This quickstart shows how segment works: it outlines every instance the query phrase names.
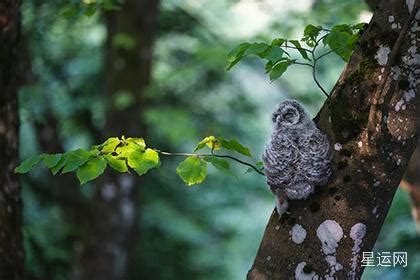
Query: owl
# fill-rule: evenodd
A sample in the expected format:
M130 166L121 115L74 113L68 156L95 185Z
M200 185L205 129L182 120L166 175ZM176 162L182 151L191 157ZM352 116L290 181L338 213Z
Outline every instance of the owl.
M266 146L263 154L264 172L267 178L267 182L270 189L276 198L276 209L280 217L288 209L288 199L306 199L314 190L315 185L325 185L332 173L331 164L332 155L329 142L326 135L321 132L299 103L294 100L286 100L279 104L272 115L273 131L270 139Z

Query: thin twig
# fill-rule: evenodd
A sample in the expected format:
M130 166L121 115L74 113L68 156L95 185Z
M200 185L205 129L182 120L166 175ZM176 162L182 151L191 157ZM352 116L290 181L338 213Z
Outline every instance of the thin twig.
M261 175L265 176L265 174L255 166L251 164L236 158L232 156L227 155L223 155L213 154L215 156L221 158L228 158L250 167L255 171Z
M299 50L301 49L306 51L312 53L312 50L306 48L300 47L302 48L298 48L293 46L289 46L286 44L285 43L285 48L289 48Z
M308 66L312 68L313 68L313 65L308 63L294 62L294 64Z
M316 84L321 90L325 96L329 99L330 96L329 95L326 91L321 85L317 78L316 73L316 66L317 60L320 57L316 58L315 55L315 51L319 44L328 34L326 34L322 36L316 41L311 54L313 59L312 75L314 80Z
M330 54L340 48L334 48L336 49L331 49L331 50L317 57L316 60L318 60L325 56Z
M330 96L329 95L326 91L321 85L318 80L316 74L316 62L317 62L313 53L312 55L314 62L312 69L312 75L314 80L316 84L321 90L325 96L329 99ZM316 47L315 45L314 49L314 51Z
M252 164L241 160L232 156L226 155L222 155L216 154L212 151L213 152L209 154L205 154L185 153L178 153L166 152L155 149L153 149L157 152L163 155L172 156L194 156L201 157L210 156L214 156L220 158L228 158L233 160L237 162L252 168L255 171L261 175L265 176L265 174L255 166Z

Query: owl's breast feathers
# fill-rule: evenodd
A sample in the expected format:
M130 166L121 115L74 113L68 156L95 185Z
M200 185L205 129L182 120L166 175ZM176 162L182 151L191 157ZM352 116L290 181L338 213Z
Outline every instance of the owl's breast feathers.
M292 140L287 137L283 137L279 135L273 135L270 141L267 145L263 153L264 171L267 177L267 181L271 188L276 187L276 188L283 187L287 186L293 179L296 175L297 168L298 164L298 152Z
M332 155L329 142L327 136L321 132L317 128L315 131L302 141L299 148L300 152L300 161L302 168L302 176L304 176L310 183L322 185L326 183L331 175L332 171L330 162L331 164Z
M310 131L307 131L293 135L286 133L277 133L273 134L270 141L264 150L263 159L265 166L265 173L267 177L267 182L272 190L276 188L287 188L292 189L296 186L302 185L302 183L313 185L324 185L328 180L331 174L331 168L330 163L332 155L327 137L316 128Z

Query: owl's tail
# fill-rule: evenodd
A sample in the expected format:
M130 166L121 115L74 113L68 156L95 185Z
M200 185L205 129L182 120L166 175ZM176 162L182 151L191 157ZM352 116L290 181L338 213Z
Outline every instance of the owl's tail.
M288 207L289 206L287 197L283 190L279 188L278 188L274 191L273 192L275 196L275 200L276 210L279 216L279 218L287 211Z

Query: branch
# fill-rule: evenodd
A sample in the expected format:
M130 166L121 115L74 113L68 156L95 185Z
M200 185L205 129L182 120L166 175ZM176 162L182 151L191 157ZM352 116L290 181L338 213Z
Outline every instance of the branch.
M228 158L235 161L239 163L247 166L251 168L256 172L261 175L265 176L265 174L256 166L250 163L241 160L235 157L229 155L225 155L215 154L212 150L212 153L208 154L187 153L167 152L162 151L155 149L153 149L157 152L163 155L170 156L196 156L201 157L210 156L214 156L220 158Z
M316 63L317 61L314 55L314 53L312 53L312 57L314 62L313 64L312 71L312 75L314 80L316 84L321 90L323 93L329 100L330 96L322 86L318 80L316 74ZM316 47L315 45L314 49L314 51Z
M298 50L300 49L296 47L287 45L287 41L285 44L285 48L289 48L297 50ZM306 48L301 47L303 48L299 48L301 49L306 51L310 53L311 53L314 51Z
M336 48L334 49L330 49L332 50L328 51L325 53L317 57L316 60L318 60L322 58L327 55L331 54L331 53L336 51L336 50L340 48Z

